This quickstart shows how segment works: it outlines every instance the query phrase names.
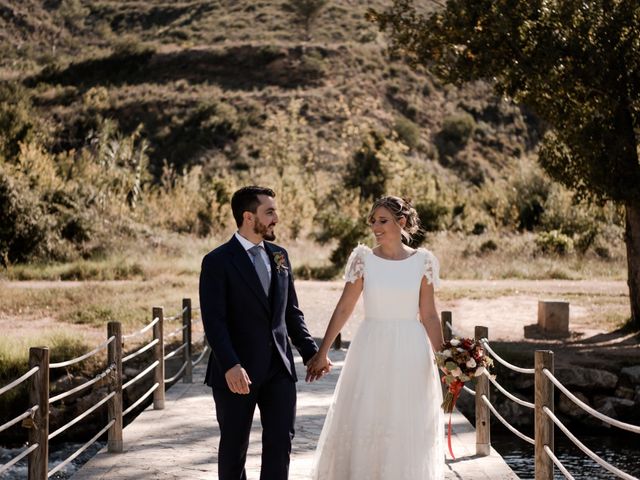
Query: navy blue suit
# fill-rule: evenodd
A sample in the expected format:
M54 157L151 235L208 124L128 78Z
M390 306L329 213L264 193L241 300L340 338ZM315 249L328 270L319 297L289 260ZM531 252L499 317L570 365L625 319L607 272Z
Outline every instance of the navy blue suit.
M296 394L295 387L296 375L290 341L295 345L306 363L317 352L317 347L305 324L303 314L299 308L287 253L283 248L267 242L263 242L271 264L271 284L268 298L265 293L249 255L234 235L231 240L210 252L203 259L200 280L200 305L205 332L212 351L208 364L205 383L212 387L221 434L218 463L220 480L243 480L247 478L244 468L252 419L256 404L259 408L263 428L261 480L286 480L288 476L289 458L294 430ZM252 383L249 395L233 394L226 384L225 373L238 363L245 369ZM277 265L274 256L281 260Z

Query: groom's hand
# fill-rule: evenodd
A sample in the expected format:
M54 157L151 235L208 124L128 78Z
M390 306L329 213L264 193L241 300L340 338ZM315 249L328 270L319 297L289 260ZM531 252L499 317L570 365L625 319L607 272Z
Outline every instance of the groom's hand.
M328 356L317 353L308 361L307 365L306 382L312 382L321 378L330 371L333 365Z
M250 394L249 386L253 382L251 382L247 373L244 368L243 369L239 363L225 373L225 378L227 382L228 387L233 393L240 394Z

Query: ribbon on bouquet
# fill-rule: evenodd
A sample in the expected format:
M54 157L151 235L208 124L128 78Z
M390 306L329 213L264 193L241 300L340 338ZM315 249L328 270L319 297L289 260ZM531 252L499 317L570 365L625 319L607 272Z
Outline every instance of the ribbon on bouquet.
M452 450L451 440L452 432L452 412L455 407L455 405L464 385L464 382L457 380L449 384L448 390L448 394L451 394L452 398L452 401L449 408L446 409L449 413L448 429L447 436L448 447L451 457L455 460L455 456Z

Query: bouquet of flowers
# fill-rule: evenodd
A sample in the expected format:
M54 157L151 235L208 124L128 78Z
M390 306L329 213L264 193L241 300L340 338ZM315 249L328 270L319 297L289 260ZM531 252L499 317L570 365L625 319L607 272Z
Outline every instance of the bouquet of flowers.
M493 364L493 360L485 355L484 350L480 342L467 338L462 339L455 337L444 343L442 350L435 353L437 364L445 373L441 380L449 387L444 397L442 407L445 412L450 414L447 434L449 451L452 458L456 458L453 452L451 442L451 414L464 383L487 372Z
M493 366L493 360L486 355L481 344L472 339L466 338L462 339L455 337L449 341L444 343L442 350L435 353L438 366L446 373L441 379L448 387L442 406L445 412L451 413L454 407L458 396L465 382L469 381L473 378L481 375L491 367Z

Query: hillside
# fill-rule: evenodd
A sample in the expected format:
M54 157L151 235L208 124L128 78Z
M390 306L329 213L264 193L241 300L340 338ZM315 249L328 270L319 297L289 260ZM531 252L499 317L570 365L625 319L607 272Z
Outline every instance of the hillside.
M129 169L118 178L130 206L133 191L154 192L156 200L180 181L195 182L200 204L179 218L178 212L166 212L167 203L152 208L151 197L145 195L148 222L138 213L130 219L176 231L206 235L224 229L229 191L247 181L269 182L283 192L282 197L300 216L286 234L289 239L308 234L330 221L319 217L331 205L352 205L342 213L359 212L353 196L367 197L355 184L348 193L341 187L350 171L364 178L369 172L359 172L353 156L363 148L393 159L391 166L384 166L385 190L407 195L422 203L423 220L433 219L432 229L474 234L531 230L557 230L590 248L604 229L587 223L594 217L605 225L620 223L619 212L584 206L576 213L568 193L552 183L534 166L535 150L542 129L532 113L495 96L488 84L478 83L460 88L443 84L425 70L411 70L402 60L387 56L384 36L364 18L368 7L383 8L384 1L330 0L315 22L308 40L286 1L178 0L174 1L0 0L0 74L5 81L21 85L4 99L20 97L32 137L52 157L57 169L82 155L102 155L102 146L129 144L129 156L115 162ZM620 241L618 228L604 234L602 242ZM385 139L379 146L375 134Z
M377 127L390 130L398 118L413 121L420 129L420 147L416 157L441 161L476 183L491 177L536 145L528 116L493 97L485 85L460 90L439 84L428 74L410 71L406 66L385 56L383 37L363 18L368 6L381 6L384 2L331 1L317 21L311 42L304 42L283 2L235 1L231 2L191 1L164 2L117 1L3 2L3 7L3 51L17 50L3 58L3 70L15 74L16 65L24 69L26 84L36 90L34 103L54 121L56 148L77 148L85 138L94 115L116 118L124 132L132 132L141 122L150 141L152 162L157 166L165 159L178 166L206 163L221 155L237 166L260 157L259 146L251 140L268 111L283 109L293 97L300 100L310 130L326 144L334 143L345 116L335 106L344 97L349 105L360 105L353 122L368 121ZM463 111L472 114L479 126L468 145L456 152L449 152L438 138L444 118ZM90 91L101 95L91 106L86 96Z

